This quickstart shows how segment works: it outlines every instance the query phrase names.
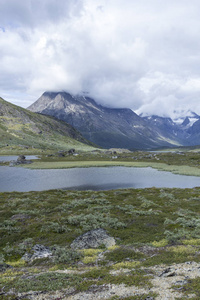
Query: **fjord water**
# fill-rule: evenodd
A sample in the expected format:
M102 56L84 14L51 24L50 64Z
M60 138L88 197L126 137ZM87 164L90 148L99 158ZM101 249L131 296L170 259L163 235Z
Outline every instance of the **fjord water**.
M87 190L104 190L126 188L137 188L160 187L177 188L192 188L200 185L200 177L179 175L176 175L169 172L160 171L151 168L117 167L99 167L83 168L61 169L32 170L19 167L12 167L0 166L0 192L6 192L17 191L22 192L47 190L52 189L64 189Z

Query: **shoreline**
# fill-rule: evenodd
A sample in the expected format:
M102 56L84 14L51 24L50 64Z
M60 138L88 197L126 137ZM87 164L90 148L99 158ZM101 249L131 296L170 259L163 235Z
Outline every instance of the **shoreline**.
M22 166L29 169L57 169L78 168L100 167L122 166L127 167L141 167L139 168L149 167L162 171L166 171L175 174L191 176L200 176L200 169L196 167L193 167L185 165L169 165L164 163L144 162L111 161L65 161L67 162L61 161L63 162L35 162L33 163L34 164Z

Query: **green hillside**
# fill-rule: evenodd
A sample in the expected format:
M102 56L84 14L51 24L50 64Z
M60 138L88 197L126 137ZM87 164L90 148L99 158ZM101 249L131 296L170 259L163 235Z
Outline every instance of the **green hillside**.
M26 153L38 153L50 150L69 150L70 148L74 148L78 150L85 150L92 149L92 143L88 142L81 134L70 125L55 118L34 113L10 103L1 98L0 99L0 154L19 153L23 152Z

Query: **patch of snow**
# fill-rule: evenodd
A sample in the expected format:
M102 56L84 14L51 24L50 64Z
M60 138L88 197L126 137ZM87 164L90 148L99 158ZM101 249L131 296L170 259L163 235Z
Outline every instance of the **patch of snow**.
M184 128L186 129L192 126L195 122L199 120L198 118L190 117L188 117L189 122ZM180 125L184 122L185 118L178 118L180 119L173 120L175 124Z
M184 119L182 118L177 118L179 119L174 119L173 122L178 125L181 125L183 123Z
M190 123L189 124L190 128L196 121L200 120L197 118L189 118Z

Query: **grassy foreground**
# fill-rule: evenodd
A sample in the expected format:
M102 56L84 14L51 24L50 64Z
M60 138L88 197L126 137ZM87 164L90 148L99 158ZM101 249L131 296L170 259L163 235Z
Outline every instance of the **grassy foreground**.
M42 293L47 293L46 299L72 299L81 293L95 289L96 293L101 291L109 284L113 285L113 290L122 285L127 292L122 296L115 295L106 299L146 299L147 296L156 298L160 291L155 289L154 283L156 270L165 265L164 269L174 264L179 265L189 261L200 263L200 212L199 208L200 196L200 188L188 189L132 189L97 192L89 191L71 191L55 190L40 192L16 193L0 193L1 206L0 223L0 253L1 264L6 263L14 268L1 269L0 278L0 299L16 299L20 294L21 299L29 299L32 292L37 291L34 297ZM104 228L116 241L116 246L106 249L102 246L97 249L90 249L71 251L70 244L77 236L94 228ZM30 251L34 244L40 244L51 247L54 251L54 259L41 259L28 263L20 259L23 254ZM192 299L199 299L200 293L200 276L193 279L187 280L180 286L181 299L186 299L188 293L193 295ZM139 291L136 296L126 296L133 287ZM172 292L177 292L177 286L171 286ZM55 291L59 297L50 298L50 295L54 295Z

